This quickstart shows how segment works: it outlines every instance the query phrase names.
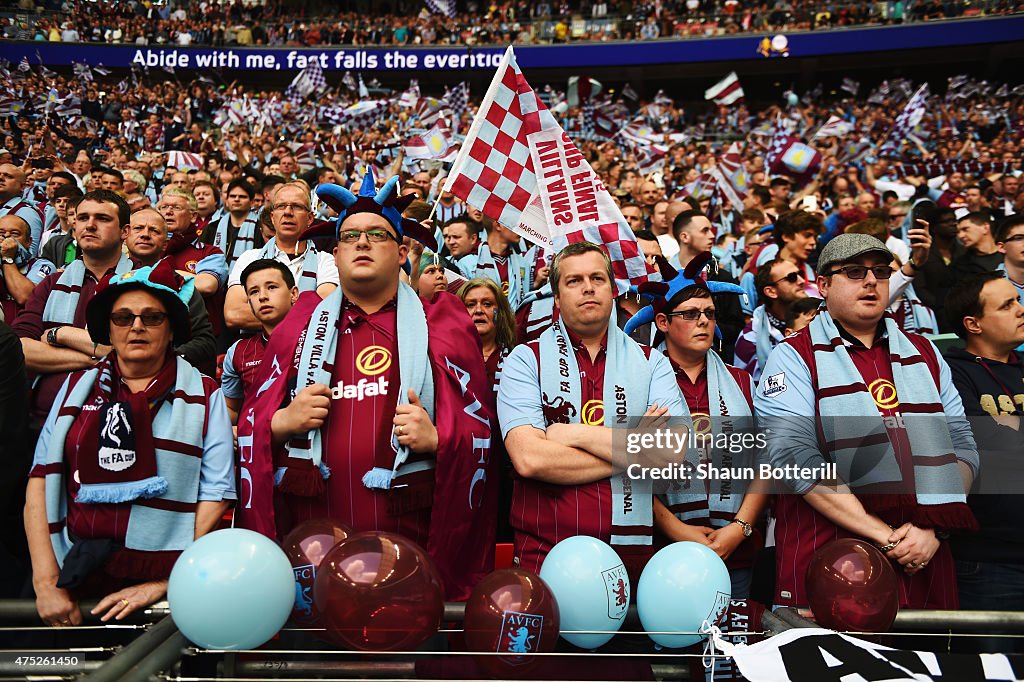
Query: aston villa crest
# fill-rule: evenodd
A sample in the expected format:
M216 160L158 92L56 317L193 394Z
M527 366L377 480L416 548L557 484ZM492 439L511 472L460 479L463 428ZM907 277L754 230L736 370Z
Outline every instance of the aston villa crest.
M543 628L544 617L541 615L511 611L505 611L503 615L501 634L498 640L496 651L500 653L527 654L536 651ZM516 657L510 661L506 659L502 659L514 664L525 663L525 658Z
M615 620L621 619L628 608L630 598L628 576L624 565L620 564L613 568L601 572L605 583L608 601L608 618Z

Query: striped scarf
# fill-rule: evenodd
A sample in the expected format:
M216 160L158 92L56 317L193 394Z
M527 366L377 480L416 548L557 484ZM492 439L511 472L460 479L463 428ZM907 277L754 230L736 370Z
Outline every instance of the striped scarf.
M754 425L753 415L742 389L717 353L711 350L707 354L707 387L711 421L708 436L737 433L752 432ZM744 498L744 490L732 488L728 481L714 481L714 490L708 481L696 489L690 489L693 481L686 481L682 487L678 484L671 486L665 496L668 508L682 521L703 520L720 521L715 526L726 525L735 517ZM710 453L705 445L707 456L703 458L718 472L730 467L753 464L750 462L739 462L737 457L726 448L710 447Z
M936 316L933 310L926 306L920 301L911 283L905 290L897 306L903 310L903 317L901 326L904 331L927 335L938 333L938 325Z
M848 351L830 314L822 309L808 327L818 382L817 401L825 447L838 466L839 477L854 490L868 486L898 483L904 480L887 430L872 396ZM956 456L948 428L927 428L920 420L915 427L905 429L910 445L914 487L919 511L915 518L943 519L944 522L927 524L950 529L959 528L967 521L953 508L942 509L941 505L965 505L966 501ZM935 379L917 348L890 316L884 318L888 342L888 354L900 408L906 419L918 418L922 415L943 415L943 407Z
M74 323L75 315L78 308L80 296L86 273L86 267L84 261L80 259L76 259L69 264L58 279L50 293L45 305L42 318L44 322L56 324L70 325ZM123 254L115 268L116 274L122 274L132 269L132 262Z
M434 394L433 379L427 353L428 335L423 305L415 292L407 284L399 283L397 313L401 321L397 335L400 377L400 386L397 396L399 404L407 404L409 388L416 391L433 422ZM338 288L318 304L308 322L295 353L298 358L296 392L315 383L330 385L338 342L337 325L343 301L342 289ZM302 436L293 437L286 446L289 465L280 467L275 472L275 482L282 491L308 496L319 494L323 487L312 475L319 469L320 482L331 475L324 461L322 429L315 429ZM408 448L399 444L396 436L392 434L392 452L376 453L374 467L365 474L362 480L366 488L386 490L404 476L432 468L435 463L431 460L411 461ZM269 386L264 385L257 395Z
M306 291L315 291L317 287L318 261L318 252L311 240L305 240L306 247L302 263L302 269L299 275L295 280L300 293ZM279 255L283 254L289 258L294 254L287 254L279 249L276 242L276 238L272 238L260 251L260 258L278 260Z
M550 284L546 282L544 286L527 294L519 306L517 311L529 305L528 312L520 336L524 342L530 342L539 338L554 322L556 316L554 299Z
M756 341L756 351L757 363L753 377L755 381L759 380L761 372L766 365L768 357L772 349L784 338L783 333L770 321L774 318L767 311L765 305L760 305L754 311L751 323L751 329Z
M183 359L176 356L176 372L173 399L164 401L151 422L158 473L168 483L165 492L149 500L138 499L131 505L125 549L140 552L182 551L193 541L203 451L207 401L201 373ZM71 377L66 385L65 398L58 411L45 461L45 505L51 540L58 563L61 564L73 545L66 526L67 504L64 457L66 439L73 423L79 416L87 402L105 399L101 396L112 391L112 364L115 358L111 355L97 366Z
M525 255L509 250L507 263L508 283L508 289L506 296L512 308L516 309L520 306L531 289L534 276L534 267L533 248ZM486 242L482 242L479 246L477 253L464 256L458 263L459 267L469 278L484 277L502 284L497 264Z
M256 248L255 242L256 238L257 224L254 214L250 212L243 223L232 236L233 227L231 221L231 214L226 213L218 219L212 238L212 245L221 249L224 253L229 266L246 251Z
M643 349L618 328L613 315L607 334L606 360L603 391L604 425L611 427L627 427L630 417L643 414L647 409L651 378L650 361ZM545 409L545 419L548 424L559 421L570 423L585 423L581 377L575 353L560 316L539 339L539 375L541 392L545 405L556 404L562 409L558 418ZM653 504L651 479L631 480L624 469L610 477L612 496L612 518L611 545L648 546L652 544Z

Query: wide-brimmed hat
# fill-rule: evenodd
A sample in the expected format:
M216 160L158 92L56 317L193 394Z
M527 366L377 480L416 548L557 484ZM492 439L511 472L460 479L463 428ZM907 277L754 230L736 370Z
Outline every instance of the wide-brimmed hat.
M175 345L186 342L191 337L191 326L188 303L195 290L193 279L186 279L176 272L169 260L163 259L154 266L148 266L129 271L122 274L112 273L101 280L94 296L87 306L86 317L88 332L95 343L110 345L110 315L116 301L123 293L133 290L144 290L161 300L168 315Z

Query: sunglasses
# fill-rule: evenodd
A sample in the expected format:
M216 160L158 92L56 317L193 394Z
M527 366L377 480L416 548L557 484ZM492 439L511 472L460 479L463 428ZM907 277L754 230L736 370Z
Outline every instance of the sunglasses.
M665 313L666 317L677 317L687 321L695 321L699 320L702 314L710 321L714 321L716 318L716 310L712 308L701 310L688 310Z
M785 281L789 283L794 284L802 280L806 279L804 275L798 271L794 271L779 279L774 281L773 284Z
M168 315L163 312L148 312L137 314L125 311L114 312L110 316L110 321L115 325L121 327L129 327L133 325L136 318L141 319L144 326L149 327L154 327L162 325L168 319Z
M894 272L889 265L864 266L858 265L848 265L833 270L827 275L843 274L851 280L861 280L865 279L869 270L873 273L876 279L881 280L888 280Z

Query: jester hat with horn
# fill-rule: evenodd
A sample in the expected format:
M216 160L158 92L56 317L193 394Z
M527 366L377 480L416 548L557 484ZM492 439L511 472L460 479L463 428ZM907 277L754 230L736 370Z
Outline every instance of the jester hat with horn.
M702 272L707 263L712 259L711 251L705 251L692 259L682 272L677 271L667 260L660 256L656 257L656 262L663 279L661 282L647 282L637 286L637 293L650 299L651 303L640 310L627 321L624 331L629 334L640 326L653 322L657 313L668 311L678 305L677 295L693 285L702 288L713 294L726 293L745 294L744 290L736 284L714 281L707 281ZM715 331L716 336L721 338L720 328L716 324Z
M335 221L323 221L310 226L303 234L303 239L312 239L320 237L337 237L343 223L349 217L358 213L371 213L382 216L395 230L400 241L405 235L420 242L433 251L437 251L437 244L432 232L416 221L402 216L403 212L416 197L412 194L399 197L397 188L398 176L391 177L378 192L375 186L372 172L366 171L358 195L336 184L322 184L315 189L318 197L331 207L338 215Z

